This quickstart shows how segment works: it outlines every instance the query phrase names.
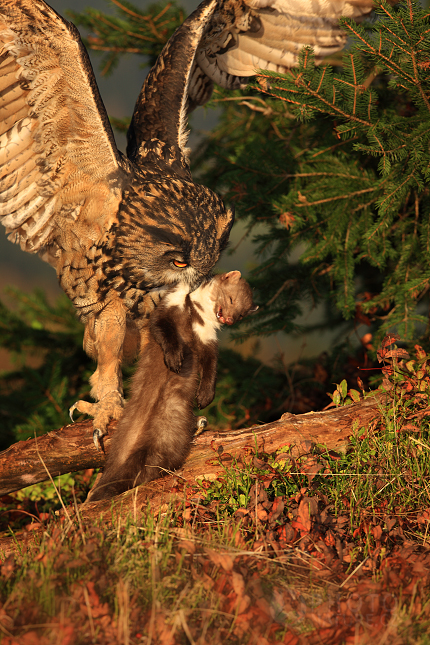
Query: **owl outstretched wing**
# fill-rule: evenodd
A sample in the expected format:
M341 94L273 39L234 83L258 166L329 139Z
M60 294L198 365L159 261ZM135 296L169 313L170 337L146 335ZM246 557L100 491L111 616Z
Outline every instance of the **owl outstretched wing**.
M24 250L39 253L54 265L60 238L66 236L94 240L110 226L110 221L116 214L121 196L120 186L123 173L121 155L117 150L106 112L100 98L88 57L75 27L40 0L2 0L0 7L0 221L6 228L11 241L19 242Z
M219 0L218 5L203 36L196 54L196 61L190 86L190 107L203 104L210 98L213 82L227 89L237 89L246 87L249 77L255 74L255 70L264 69L284 73L290 68L297 65L300 51L305 45L312 46L317 64L322 62L325 58L339 52L345 45L347 36L338 25L341 16L353 18L358 22L372 10L373 0Z
M186 147L188 137L187 126L187 115L189 111L189 99L190 91L199 92L197 79L193 79L196 51L217 7L217 0L204 0L176 31L165 46L156 63L147 76L137 100L127 137L128 141L127 154L130 159L138 164L151 162L158 165L163 158L172 167L177 174L186 179L191 180L188 163L188 151Z
M176 171L185 176L188 172L186 161L186 116L192 109L209 101L215 83L227 89L245 88L249 78L262 68L282 73L297 65L301 49L306 45L313 47L317 64L344 48L348 35L339 27L340 16L352 17L359 22L372 10L374 0L205 0L167 43L157 64L151 71L143 86L136 104L128 137L127 155L138 164L147 152L139 153L139 145L155 136L164 141L174 141L181 151L182 170L176 163ZM180 48L181 38L188 40L185 48Z

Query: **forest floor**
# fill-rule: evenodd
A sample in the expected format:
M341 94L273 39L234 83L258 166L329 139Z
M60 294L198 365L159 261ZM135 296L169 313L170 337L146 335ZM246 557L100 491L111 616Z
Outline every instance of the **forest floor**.
M0 530L16 536L16 551L0 554L0 645L29 645L122 644L126 645L281 644L423 644L430 643L430 530L429 467L430 359L419 346L412 359L388 342L379 349L384 360L384 386L389 399L378 420L365 428L351 428L350 448L343 455L318 446L297 457L288 443L272 454L249 449L236 459L221 451L217 458L223 465L223 474L215 479L186 482L178 475L172 484L183 497L177 505L163 506L155 517L149 508L122 521L85 522L79 511L79 502L84 499L94 475L92 470L63 476L55 483L40 484L0 498ZM333 394L333 405L343 405L358 395L342 381Z

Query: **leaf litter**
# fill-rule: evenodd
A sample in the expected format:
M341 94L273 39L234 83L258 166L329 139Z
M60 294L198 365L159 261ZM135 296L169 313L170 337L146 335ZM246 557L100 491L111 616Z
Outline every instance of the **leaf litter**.
M371 427L357 429L351 439L351 447L345 455L307 443L302 446L285 446L270 454L248 449L238 460L221 449L213 455L224 466L221 476L190 483L177 478L173 490L183 494L183 501L155 517L146 509L140 522L68 525L64 517L57 518L42 505L20 498L20 510L13 495L1 501L10 528L31 535L32 540L17 553L3 553L0 571L0 643L5 645L142 644L180 645L186 643L322 645L381 643L424 643L430 628L430 502L426 484L429 478L429 402L430 360L418 345L413 359L394 345L395 336L385 339L379 351L387 402Z

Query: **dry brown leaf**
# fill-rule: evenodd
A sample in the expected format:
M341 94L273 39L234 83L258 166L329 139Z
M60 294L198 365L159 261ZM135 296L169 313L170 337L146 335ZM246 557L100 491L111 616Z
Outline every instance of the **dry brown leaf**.
M213 564L220 566L227 572L232 571L233 567L233 558L228 553L218 552L213 550L209 548L204 549L205 554L209 557Z
M292 526L300 530L311 531L312 523L310 515L309 503L307 499L303 499L299 504L297 520L294 522L292 522Z

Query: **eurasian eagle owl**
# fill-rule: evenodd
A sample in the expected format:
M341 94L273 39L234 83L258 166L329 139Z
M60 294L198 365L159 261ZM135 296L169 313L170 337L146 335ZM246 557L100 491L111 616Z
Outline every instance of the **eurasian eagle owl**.
M287 0L205 0L170 39L147 78L138 98L128 136L127 157L118 150L96 85L90 62L77 30L41 0L1 0L0 9L0 218L11 240L20 244L22 249L36 253L55 267L61 286L72 301L85 327L84 348L98 362L97 370L91 378L92 394L97 403L78 402L71 408L93 415L96 434L103 434L110 418L119 418L122 408L121 361L134 356L145 343L148 316L168 286L182 281L196 288L214 266L228 239L234 215L212 191L191 181L186 148L186 112L209 98L213 81L228 87L242 87L257 67L284 71L296 62L301 45L312 44L318 59L342 48L346 38L336 23L342 13L357 18L371 9L370 0Z

